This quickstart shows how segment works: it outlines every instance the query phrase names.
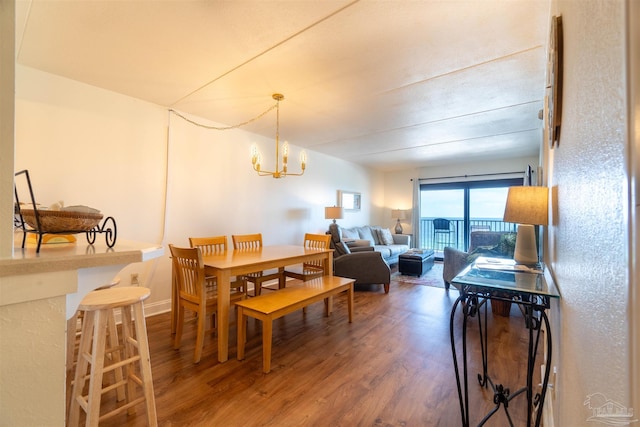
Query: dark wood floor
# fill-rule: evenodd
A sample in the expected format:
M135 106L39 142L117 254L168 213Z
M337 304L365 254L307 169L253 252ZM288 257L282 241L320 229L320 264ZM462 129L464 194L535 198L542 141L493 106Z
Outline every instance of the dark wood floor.
M217 362L216 335L207 334L202 361L195 366L192 361L194 344L193 328L186 330L181 350L173 350L168 313L147 318L158 419L162 426L457 426L461 419L450 346L449 325L450 310L458 295L458 291L424 286L392 283L390 294L385 295L380 287L356 291L354 323L347 323L345 298L336 298L333 316L323 317L323 303L312 305L305 314L297 311L274 322L272 370L268 375L261 372L261 338L259 321L249 320L246 360L235 360L236 350L235 326L231 330L230 360L222 364ZM514 390L524 384L527 338L522 316L515 305L509 318L489 315L490 329L490 374ZM471 424L476 425L492 406L492 392L479 386L476 377L481 365L476 327L469 332L471 368L470 377ZM139 406L137 415L120 415L100 425L108 426L145 426L144 406ZM510 403L509 409L517 425L524 425L526 398L524 394ZM485 425L490 426L509 426L502 409ZM103 407L112 406L113 398L107 393Z

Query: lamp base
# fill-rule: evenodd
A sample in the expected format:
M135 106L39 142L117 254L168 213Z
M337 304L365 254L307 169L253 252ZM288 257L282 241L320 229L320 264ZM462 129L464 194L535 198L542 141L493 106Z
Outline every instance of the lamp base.
M515 250L514 255L514 260L519 264L537 264L539 260L537 250L535 234L535 228L533 225L525 224L518 225Z
M395 233L397 234L401 234L403 233L403 229L401 225L399 218L395 227Z

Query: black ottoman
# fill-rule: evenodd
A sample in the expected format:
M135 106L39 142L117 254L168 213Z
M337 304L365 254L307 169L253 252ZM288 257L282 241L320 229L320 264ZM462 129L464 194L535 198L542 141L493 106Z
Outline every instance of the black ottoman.
M417 250L411 250L399 256L399 272L404 275L412 275L421 276L431 269L434 263L435 256L434 255L434 251L430 249L419 249Z

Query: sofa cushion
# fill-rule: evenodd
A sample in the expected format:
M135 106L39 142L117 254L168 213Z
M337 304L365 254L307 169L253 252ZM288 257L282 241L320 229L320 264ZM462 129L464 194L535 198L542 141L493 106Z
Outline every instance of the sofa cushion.
M380 252L383 258L386 259L390 258L392 255L392 251L390 247L385 245L376 245L375 244L374 249L376 252Z

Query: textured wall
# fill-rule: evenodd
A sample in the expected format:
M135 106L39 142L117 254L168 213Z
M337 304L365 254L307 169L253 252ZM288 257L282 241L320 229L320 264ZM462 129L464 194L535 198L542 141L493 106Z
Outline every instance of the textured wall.
M559 426L583 424L593 413L584 403L590 394L599 393L626 407L631 406L629 378L630 372L628 249L628 189L625 154L626 140L624 4L624 1L555 1L552 11L562 15L564 30L564 81L562 122L560 146L549 153L550 184L553 190L553 223L549 228L549 261L562 296L559 316L554 317L559 322L560 336L555 338L559 351L554 363L559 369L558 394Z

